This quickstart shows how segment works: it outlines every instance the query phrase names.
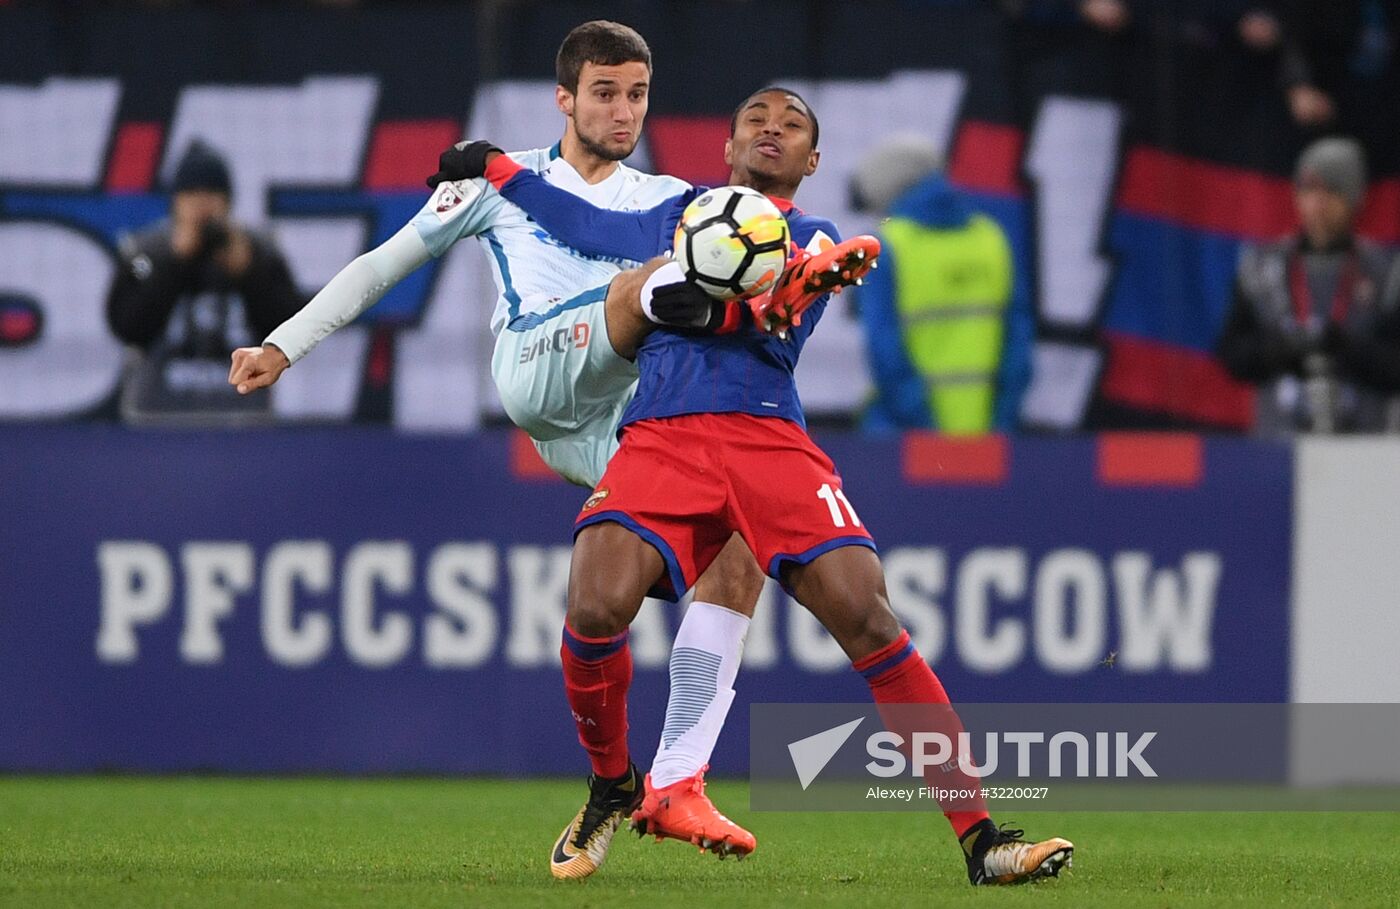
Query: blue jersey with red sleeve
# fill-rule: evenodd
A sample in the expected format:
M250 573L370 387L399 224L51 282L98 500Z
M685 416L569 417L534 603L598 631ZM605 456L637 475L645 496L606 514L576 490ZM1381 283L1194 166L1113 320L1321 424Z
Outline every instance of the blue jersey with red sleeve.
M658 328L645 339L636 355L641 378L636 392L620 423L698 413L740 413L785 419L806 426L793 372L803 346L823 313L828 297L822 296L805 311L801 325L789 329L785 340L758 330L742 305L742 322L737 331L706 336ZM486 177L506 199L520 207L554 237L586 255L619 257L639 261L670 252L675 229L685 208L704 188L691 189L644 211L631 212L603 210L550 184L537 174L500 155L487 169ZM799 247L816 251L822 240L841 241L831 221L808 214L787 200L773 199L786 216L793 241Z
M741 413L782 418L806 426L793 374L802 349L824 311L828 299L824 295L805 311L801 324L788 330L786 341L756 328L746 307L741 307L743 325L734 333L699 335L661 329L650 333L639 349L637 359L641 377L635 397L622 418L622 426L639 420L699 413ZM838 243L840 238L832 222L807 214L787 200L773 199L784 210L794 242L801 248L816 249L821 236Z

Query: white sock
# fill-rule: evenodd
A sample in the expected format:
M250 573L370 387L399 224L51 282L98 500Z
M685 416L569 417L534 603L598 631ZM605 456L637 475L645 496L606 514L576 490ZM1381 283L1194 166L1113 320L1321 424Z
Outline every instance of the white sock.
M694 601L688 608L678 631L670 659L670 690L664 727L651 772L652 788L668 786L696 774L709 760L735 695L733 688L750 619L742 614L712 603Z
M641 309L648 320L658 324L666 324L654 314L652 307L653 295L656 288L667 285L681 282L685 280L685 274L679 263L672 261L665 264L656 270L648 277L639 293L639 301Z

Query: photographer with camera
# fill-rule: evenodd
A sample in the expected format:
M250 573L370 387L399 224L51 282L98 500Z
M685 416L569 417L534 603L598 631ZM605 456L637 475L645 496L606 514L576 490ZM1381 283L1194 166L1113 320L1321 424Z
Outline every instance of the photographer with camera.
M231 394L226 381L229 352L265 336L306 302L295 286L285 259L272 243L230 220L232 186L228 166L215 150L196 139L180 161L173 176L170 218L121 241L121 261L107 300L108 321L115 335L133 348L122 386L121 413L129 422L203 424L254 422L270 417L268 396L253 398Z

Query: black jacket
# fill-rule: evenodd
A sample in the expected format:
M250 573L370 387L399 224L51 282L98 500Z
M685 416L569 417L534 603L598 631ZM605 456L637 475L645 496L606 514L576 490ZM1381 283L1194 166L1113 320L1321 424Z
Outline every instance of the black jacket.
M1352 389L1348 393L1357 399L1352 428L1373 431L1381 428L1382 399L1400 393L1400 268L1389 251L1360 239L1345 248L1324 253L1310 253L1296 237L1244 248L1231 307L1217 349L1228 371L1238 379L1262 386L1264 390L1277 389L1279 383L1307 379L1320 363L1328 375ZM1339 304L1321 300L1323 311L1337 305L1345 312L1340 319L1329 317L1312 326L1299 323L1293 291L1293 268L1311 269L1314 255L1348 256L1356 275L1351 298ZM1285 428L1296 419L1282 412L1269 413L1274 403L1267 393L1261 400L1260 423Z
M107 317L114 334L124 342L148 350L165 335L173 315L186 316L178 309L203 293L214 294L225 317L220 320L221 331L187 332L179 345L187 355L226 355L238 338L256 344L303 305L306 298L297 290L284 257L269 240L251 233L252 261L242 278L233 282L207 256L180 261L172 251L170 226L165 223L123 240L119 267L107 300ZM241 325L229 324L228 316L241 312Z

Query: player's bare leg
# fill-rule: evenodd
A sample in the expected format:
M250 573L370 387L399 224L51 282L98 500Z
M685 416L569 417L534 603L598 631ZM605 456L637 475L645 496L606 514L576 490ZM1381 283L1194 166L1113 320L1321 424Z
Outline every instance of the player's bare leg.
M817 618L837 641L852 661L857 661L893 643L901 634L901 625L889 606L883 573L878 557L873 550L858 545L836 548L805 565L792 565L785 573L785 579L797 600Z
M721 814L705 794L704 772L735 693L732 687L738 668L745 633L766 579L741 536L735 533L717 558L701 576L694 589L694 598L678 631L670 662L671 686L665 724L655 760L646 780L647 796L633 816L632 825L638 834L685 841L723 857L733 854L741 858L757 848L753 835Z
M571 565L566 616L566 625L580 634L590 637L612 636L625 631L635 617L648 591L665 574L665 564L656 549L630 530L617 523L607 521L581 529L576 538Z
M670 260L658 256L638 268L622 272L615 277L610 284L605 302L605 313L608 335L613 348L618 355L629 360L635 359L637 351L647 334L658 326L646 318L640 303L640 294L648 278Z
M628 754L626 698L632 675L632 663L625 633L649 589L664 573L665 565L655 548L619 524L606 522L584 528L577 536L573 556L561 657L566 691L582 745L588 753L593 771L589 781L589 798L558 838L551 853L551 873L557 878L577 879L589 876L603 864L617 827L639 806L644 795L644 783Z
M796 598L819 619L853 661L853 667L865 676L877 705L912 704L948 704L949 700L940 682L912 644L890 608L880 562L873 549L849 545L827 552L806 565L791 567L784 576ZM945 805L945 813L964 851L970 881L974 884L1020 883L1058 874L1072 862L1073 844L1059 836L1039 842L1025 842L1022 831L995 827L979 797ZM953 773L951 779L928 779L929 785L978 791L978 780ZM908 723L904 712L885 712L887 726L897 727ZM944 726L954 715L945 710L937 712Z

